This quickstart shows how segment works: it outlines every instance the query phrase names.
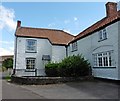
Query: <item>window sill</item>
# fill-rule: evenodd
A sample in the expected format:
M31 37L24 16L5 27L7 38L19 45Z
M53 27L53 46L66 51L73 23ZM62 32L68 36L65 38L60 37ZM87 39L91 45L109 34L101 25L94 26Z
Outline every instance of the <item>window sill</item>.
M98 69L96 68L100 69L98 68L102 69L106 69L117 68L115 67L92 67L94 68Z
M78 50L73 50L70 52L74 52Z
M108 39L106 38L104 39L102 39L97 42L100 42Z
M37 70L33 69L26 69L25 72L35 72Z
M25 51L25 53L38 53L35 51Z

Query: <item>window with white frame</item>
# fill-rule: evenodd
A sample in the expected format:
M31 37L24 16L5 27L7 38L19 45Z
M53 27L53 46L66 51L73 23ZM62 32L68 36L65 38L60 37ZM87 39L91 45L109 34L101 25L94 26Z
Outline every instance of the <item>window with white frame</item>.
M99 33L99 41L101 41L107 39L107 33L106 29L102 29L104 30L100 30Z
M37 59L33 58L26 58L26 69L35 69L35 60Z
M36 52L36 40L31 39L27 39L26 42L26 52Z
M102 52L94 54L93 53L94 67L113 67L114 65L113 51L105 51L107 52Z
M77 42L73 42L75 43L72 43L72 52L75 51L77 51Z

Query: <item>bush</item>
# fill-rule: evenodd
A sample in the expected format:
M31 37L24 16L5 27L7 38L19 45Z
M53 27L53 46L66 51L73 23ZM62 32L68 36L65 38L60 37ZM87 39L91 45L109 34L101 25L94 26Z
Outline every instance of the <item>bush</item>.
M59 63L50 63L46 65L45 69L47 76L53 76L68 77L73 77L86 76L91 74L91 69L90 64L87 59L86 61L83 56L82 58L82 55L73 56L75 55L71 56L70 56L66 58Z
M2 67L2 72L6 71L8 69L6 67Z
M2 64L2 66L8 68L6 69L10 68L13 68L13 59L12 58L8 58L4 60Z
M46 75L50 77L54 77L58 76L58 71L57 70L59 63L47 63L49 64L45 65L45 73L48 74Z

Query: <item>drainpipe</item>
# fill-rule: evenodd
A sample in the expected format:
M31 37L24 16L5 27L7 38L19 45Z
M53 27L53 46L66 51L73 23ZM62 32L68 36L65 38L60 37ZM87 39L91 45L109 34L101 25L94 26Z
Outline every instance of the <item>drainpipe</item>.
M16 71L16 65L17 53L17 36L16 35L17 29L21 27L21 21L18 20L17 23L15 34L15 47L14 52L15 50L14 55L14 59L15 67L13 71L13 74L11 75L15 75Z
M66 50L66 57L68 57L68 48L67 50L68 46L67 45L65 46Z
M14 52L15 50L14 55L14 64L15 68L14 68L12 76L13 75L15 75L16 71L16 65L17 53L17 37L16 35L15 42L15 48Z

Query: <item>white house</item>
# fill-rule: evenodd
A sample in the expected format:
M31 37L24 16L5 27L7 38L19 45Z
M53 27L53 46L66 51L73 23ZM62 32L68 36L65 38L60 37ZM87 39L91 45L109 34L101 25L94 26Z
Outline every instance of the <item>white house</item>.
M48 29L36 28L22 27L21 25L21 21L18 21L17 26L17 28L15 34L16 38L15 41L15 49L14 66L14 71L15 75L20 76L44 76L45 74L44 70L45 66L45 64L49 61L58 62L62 60L62 59L66 57L66 50L68 43L75 37L72 35L68 34L68 33L61 30Z
M93 75L96 77L112 79L116 80L120 79L120 58L119 51L120 53L120 11L117 11L117 4L115 3L108 2L106 5L106 17L97 22L79 34L77 35L73 41L71 41L68 47L68 55L81 54L83 54L86 59L88 59L91 64L92 68Z
M44 64L48 61L57 61L57 62L61 61L64 57L73 55L82 54L83 54L86 59L88 59L91 64L92 70L95 77L105 78L109 79L120 80L120 54L119 56L120 48L120 11L117 5L117 3L112 2L108 2L106 5L106 17L105 17L88 28L76 36L73 36L63 31L59 30L46 29L36 28L21 27L21 23L19 20L17 27L15 35L16 37L15 54L14 69L14 73L18 76L36 76L45 75L44 70Z

